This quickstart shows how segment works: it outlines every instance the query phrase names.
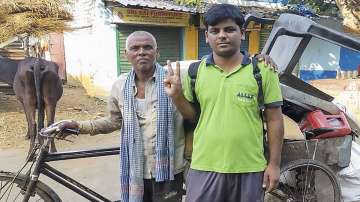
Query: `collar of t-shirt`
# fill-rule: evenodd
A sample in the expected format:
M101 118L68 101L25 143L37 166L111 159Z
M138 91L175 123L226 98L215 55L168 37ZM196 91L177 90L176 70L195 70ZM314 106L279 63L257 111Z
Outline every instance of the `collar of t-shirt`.
M242 66L243 66L247 65L251 63L251 60L249 55L247 51L240 51L243 55ZM206 65L215 65L214 59L213 57L213 53L209 54L206 58Z

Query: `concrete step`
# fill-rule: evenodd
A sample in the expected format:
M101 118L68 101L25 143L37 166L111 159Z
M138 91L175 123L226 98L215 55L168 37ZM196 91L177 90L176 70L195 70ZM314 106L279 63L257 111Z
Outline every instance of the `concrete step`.
M7 95L15 95L14 91L13 90L12 86L9 85L4 83L0 82L0 92L1 92Z

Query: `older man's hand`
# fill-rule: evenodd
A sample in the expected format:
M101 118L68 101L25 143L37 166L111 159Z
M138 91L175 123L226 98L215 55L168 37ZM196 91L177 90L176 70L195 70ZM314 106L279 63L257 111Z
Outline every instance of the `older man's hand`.
M68 136L76 133L76 130L78 133L79 127L79 123L73 120L64 120L58 125L58 129L60 133L59 132L58 138L63 139L64 139Z

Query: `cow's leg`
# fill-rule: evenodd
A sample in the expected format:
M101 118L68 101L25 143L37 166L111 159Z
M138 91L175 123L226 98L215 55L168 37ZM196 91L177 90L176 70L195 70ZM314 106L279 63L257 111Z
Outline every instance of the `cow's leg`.
M30 127L31 119L29 115L28 117L28 114L25 109L26 109L24 104L20 99L18 100L22 103L21 104L23 107L26 118L27 123L28 127L27 128L27 132L25 136L25 140L29 140L30 138Z
M35 112L36 114L36 101L35 86L33 72L31 71L24 71L25 74L21 74L20 77L23 81L23 85L22 86L24 89L23 93L25 94L23 96L24 110L28 120L28 132L30 139L30 144L29 151L28 155L30 153L34 147L37 134L37 127L35 117L36 117Z
M35 114L35 110L33 106L29 103L30 104L25 103L24 105L23 103L24 110L26 117L28 128L27 133L25 137L25 139L30 139L34 136L32 134L36 133L36 129Z
M23 98L24 97L23 101L24 103L24 110L27 118L28 126L28 131L27 135L28 135L30 139L30 143L29 152L30 153L34 147L35 143L36 133L37 135L37 130L35 118L36 104L36 99L34 95L34 91L33 87L35 87L31 85L31 82L25 82L25 84L24 89L25 87L24 94Z
M44 129L44 120L45 116L44 111L44 104L43 102L40 108L42 109L39 109L39 105L37 105L37 129L38 131L42 129L43 127ZM37 137L39 144L43 144L44 140L42 139L44 138L38 135L37 136Z
M44 72L43 79L43 88L42 90L45 107L45 109L47 121L48 126L54 123L55 118L55 114L57 102L60 98L62 94L62 85L61 81L58 76L56 72L46 71L48 72ZM52 152L56 152L57 150L54 141L51 141L50 146L50 151Z
M56 100L55 103L46 103L46 100L45 102L45 108L47 120L47 124L48 126L52 124L53 123L54 123L55 114L56 104ZM56 152L57 150L53 139L50 143L50 152Z

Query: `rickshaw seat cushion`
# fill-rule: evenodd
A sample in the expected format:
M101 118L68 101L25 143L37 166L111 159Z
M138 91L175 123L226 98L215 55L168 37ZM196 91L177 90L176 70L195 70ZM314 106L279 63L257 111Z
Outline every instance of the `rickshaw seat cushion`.
M305 140L305 137L300 129L299 125L292 119L286 115L284 114L283 113L284 131L284 140ZM266 131L266 124L264 124L264 128Z
M289 140L305 140L305 136L302 133L300 129L300 128L296 122L284 114L283 116L284 122L284 139Z

